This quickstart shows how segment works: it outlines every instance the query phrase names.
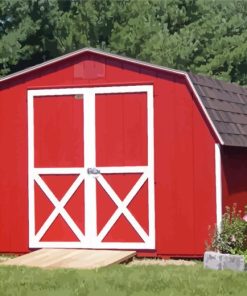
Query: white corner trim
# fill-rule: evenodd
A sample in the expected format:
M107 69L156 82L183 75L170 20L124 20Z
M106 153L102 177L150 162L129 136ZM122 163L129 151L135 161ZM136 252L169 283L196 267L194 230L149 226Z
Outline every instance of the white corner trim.
M215 144L215 172L216 190L216 222L218 230L220 230L221 226L222 218L222 188L221 169L221 155L220 146L219 144Z

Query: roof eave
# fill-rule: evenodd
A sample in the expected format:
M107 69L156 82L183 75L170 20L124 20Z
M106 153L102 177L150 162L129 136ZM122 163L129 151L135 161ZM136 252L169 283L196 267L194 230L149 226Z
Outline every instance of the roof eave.
M137 65L146 66L146 67L158 70L166 71L172 73L183 75L187 74L186 73L186 72L169 68L168 67L160 66L146 62L123 56L111 53L105 52L101 50L88 47L81 49L50 60L37 65L25 69L6 76L1 78L0 79L0 83L9 80L23 75L34 71L57 63L67 59L70 58L75 57L82 54L87 52L89 53L93 53L106 57L113 58L118 60L132 63Z

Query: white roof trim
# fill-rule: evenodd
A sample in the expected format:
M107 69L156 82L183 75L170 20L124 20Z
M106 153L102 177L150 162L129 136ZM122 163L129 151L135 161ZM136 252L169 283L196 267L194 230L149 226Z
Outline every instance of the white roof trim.
M66 54L62 56L48 61L26 69L17 72L6 76L0 79L0 84L5 81L9 80L34 71L41 68L55 64L68 58L72 58L87 52L92 53L98 54L105 57L113 58L118 60L132 63L137 65L144 66L152 69L164 71L185 76L196 97L197 100L210 125L218 139L221 145L225 145L213 122L208 114L208 113L202 102L200 97L197 92L189 76L186 72L178 70L172 69L166 67L153 64L130 58L115 54L105 52L97 49L89 48L85 48Z
M163 70L174 73L179 74L185 75L186 73L187 72L171 69L166 67L155 65L150 63L119 55L106 52L97 49L91 48L84 48L61 56L31 67L25 69L6 76L1 78L0 79L0 83L7 80L17 77L44 67L55 64L56 63L65 60L65 59L75 57L82 54L87 52L89 53L93 53L98 54L102 56L113 58L121 61L125 61L139 65L144 66L155 69Z

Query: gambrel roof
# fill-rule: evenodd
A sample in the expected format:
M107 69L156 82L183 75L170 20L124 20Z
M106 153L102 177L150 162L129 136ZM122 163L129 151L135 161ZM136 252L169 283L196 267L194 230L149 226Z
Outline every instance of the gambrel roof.
M87 52L96 54L104 57L108 57L142 66L177 74L182 75L186 78L193 91L198 102L210 124L220 144L232 146L247 147L247 88L231 83L229 83L203 76L172 69L129 58L119 55L113 54L90 48L85 48L80 50L70 53L54 59L4 77L0 79L0 87L3 82L36 70L41 68L46 67Z
M236 84L230 83L199 75L196 75L189 73L189 76L200 98L216 128L222 138L225 145L247 147L247 89Z

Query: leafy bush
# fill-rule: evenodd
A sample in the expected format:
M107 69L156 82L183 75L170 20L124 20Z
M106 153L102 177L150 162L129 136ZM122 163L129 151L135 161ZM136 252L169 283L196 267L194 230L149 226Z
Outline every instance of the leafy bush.
M230 254L236 254L243 255L247 258L247 223L241 216L241 211L237 210L237 206L235 203L231 208L226 206L226 211L223 215L220 230L216 226L211 238L211 242L210 249L216 251L223 253Z

